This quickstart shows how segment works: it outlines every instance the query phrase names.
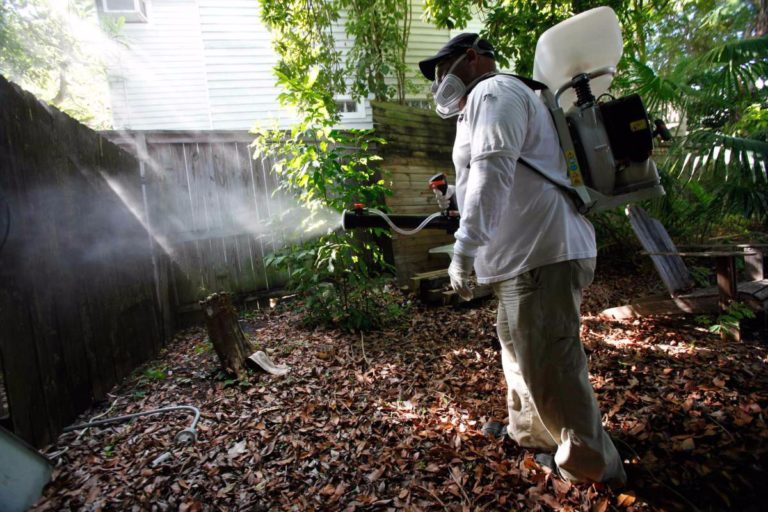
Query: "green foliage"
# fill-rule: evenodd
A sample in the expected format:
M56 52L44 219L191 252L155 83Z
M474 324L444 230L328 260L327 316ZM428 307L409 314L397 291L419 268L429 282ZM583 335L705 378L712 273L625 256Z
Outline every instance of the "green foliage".
M99 48L91 41L84 43L82 33L88 29L98 34L99 26L96 18L94 1L88 0L69 0L65 2L53 2L49 0L4 0L0 5L0 73L45 101L94 128L105 128L109 127L108 95L103 62L98 54ZM120 23L113 23L108 32L114 37L120 27Z
M768 221L768 182L765 156L768 152L766 116L762 107L768 99L767 88L759 86L768 78L768 36L744 38L748 34L756 35L751 27L756 9L751 2L727 2L720 4L703 0L682 1L683 13L668 13L654 25L655 29L649 43L652 57L642 60L635 56L628 58L628 72L621 84L622 88L641 94L652 117L664 117L670 112L681 118L680 122L690 130L676 138L666 159L659 162L678 183L667 183L668 197L662 202L668 219L674 221L670 210L687 210L693 225L722 230L728 225L738 224L739 216L758 226Z
M630 0L574 0L562 2L554 2L547 0L481 0L473 3L460 0L425 0L426 15L438 28L463 29L475 14L485 17L485 25L481 35L492 41L497 50L498 59L502 66L513 67L516 73L531 76L536 44L543 31L574 15L599 6L608 5L614 9L622 22L625 32L625 46L632 48L645 48L645 32L650 21L669 8L669 0L653 0L646 2L638 2Z
M598 246L598 250L602 255L608 251L621 250L632 245L635 238L630 226L622 209L618 208L590 215L590 219L595 229L595 233Z
M730 126L731 130L734 135L740 137L750 137L756 140L764 142L768 142L768 105L763 105L755 103L748 106L737 121Z
M106 457L109 458L114 456L115 445L113 444L107 444L109 445L104 446L102 450L102 454Z
M268 265L288 271L292 288L302 296L301 310L304 315L304 322L309 325L333 325L352 331L366 331L383 327L400 318L407 311L398 301L390 287L391 279L380 274L378 269L386 266L380 251L376 245L348 234L329 233L318 240L295 245L284 251L267 259Z
M288 273L290 287L303 298L302 308L310 325L335 325L353 330L367 330L380 327L400 314L400 308L392 302L383 285L388 279L379 275L379 271L387 268L380 248L375 244L357 239L354 232L343 233L331 232L314 240L295 243L267 259L268 265ZM257 154L270 156L275 163L272 169L280 178L280 188L296 197L312 213L321 208L331 208L339 212L356 202L381 207L383 197L392 193L373 165L378 157L370 155L371 145L385 142L372 136L370 131L339 131L325 126L326 121L308 126L304 123L292 130L288 137L280 130L260 134L254 143ZM303 222L311 223L313 218L311 213ZM385 234L382 230L376 230L379 235Z
M213 351L213 345L209 342L211 341L206 341L195 345L194 350L193 348L194 353L198 355L211 352Z
M166 368L162 367L151 367L144 370L142 376L149 380L166 380L167 376Z
M365 96L369 93L387 96L393 93L384 80L389 73L404 75L404 46L408 36L399 31L402 14L402 2L393 0L387 12L376 13L374 2L348 0L317 5L305 1L277 2L261 0L262 18L273 31L275 47L281 58L275 73L284 92L278 97L281 104L293 107L301 119L289 132L279 130L256 130L255 155L267 157L273 162L272 171L278 175L280 191L294 196L309 213L302 224L312 223L314 214L324 209L339 212L359 201L371 207L383 207L383 198L392 193L376 164L375 147L386 142L367 130L339 130L334 127L339 119L333 97L344 93L340 55L334 48L332 29L342 7L357 15L349 17L348 29L357 35L359 48L352 47L348 55L351 68L356 70L353 95ZM299 294L306 323L313 325L335 325L352 330L366 330L380 327L402 314L402 310L384 285L390 280L381 273L388 269L379 246L353 233L328 232L313 241L294 241L284 250L267 258L268 265L288 273L290 287Z
M347 56L347 72L353 81L351 88L352 98L366 97L370 92L377 101L396 99L402 104L405 100L405 93L414 88L406 76L408 68L405 60L413 14L412 0L340 0L341 7L347 10L348 15L345 27L346 33L354 40ZM393 76L395 80L394 86L386 79Z
M302 103L292 86L298 86L311 75L313 86L326 92L323 98L324 107L331 116L336 116L334 97L349 94L356 99L373 94L377 100L389 100L396 98L402 103L411 85L406 77L407 67L405 60L413 12L410 0L332 0L320 2L305 0L260 0L262 21L270 28L273 36L273 46L281 58L275 69L279 84L294 96L294 105L304 113L310 106ZM342 10L347 13L343 29L351 43L351 47L343 54L339 49L334 31L338 32ZM348 88L345 79L352 77Z
M344 90L344 78L341 53L336 46L331 26L339 19L338 7L335 2L314 2L307 0L284 1L280 0L260 0L261 19L271 31L273 47L280 58L274 69L280 87L285 91L278 100L284 105L293 105L302 116L309 115L316 119L337 116L333 97Z
M367 205L378 205L384 195L392 195L384 179L377 178L380 171L374 165L381 158L370 153L375 145L386 143L383 139L374 137L371 130L355 130L341 131L322 124L307 125L303 123L291 130L288 136L281 130L259 132L253 144L257 154L270 157L274 160L272 169L280 178L280 188L298 198L301 203L314 211L320 204L340 212L355 202L361 202Z
M755 318L755 312L748 306L740 302L735 301L731 303L725 311L717 316L713 322L708 316L697 316L696 320L707 328L711 333L727 337L733 337L738 331L742 320Z

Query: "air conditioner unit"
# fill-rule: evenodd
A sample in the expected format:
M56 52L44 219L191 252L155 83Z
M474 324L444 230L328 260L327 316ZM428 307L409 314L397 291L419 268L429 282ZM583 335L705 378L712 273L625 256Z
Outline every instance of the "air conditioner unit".
M101 0L102 10L104 14L116 17L123 17L126 22L144 23L148 22L146 0Z

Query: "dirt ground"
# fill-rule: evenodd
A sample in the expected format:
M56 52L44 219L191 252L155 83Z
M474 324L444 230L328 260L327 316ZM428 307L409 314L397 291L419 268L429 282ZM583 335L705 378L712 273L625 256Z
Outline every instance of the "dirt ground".
M591 511L762 510L762 486L766 479L768 383L768 347L764 342L724 343L694 318L656 318L630 322L605 322L594 314L603 308L618 305L654 285L653 275L600 274L585 295L583 339L590 363L592 381L604 416L604 424L625 454L630 481L625 489L567 483L533 462L533 454L508 441L488 440L479 431L485 421L505 419L505 387L494 330L495 300L459 307L426 308L416 304L405 322L388 330L363 336L338 331L303 329L289 304L275 310L243 312L241 323L246 333L277 361L293 368L285 377L252 374L248 381L236 382L222 373L203 328L180 331L160 357L141 368L110 395L110 400L81 418L117 416L171 405L192 404L202 412L196 444L174 446L174 434L190 424L191 416L184 413L146 417L112 427L65 434L45 451L55 463L54 477L34 510L568 510Z

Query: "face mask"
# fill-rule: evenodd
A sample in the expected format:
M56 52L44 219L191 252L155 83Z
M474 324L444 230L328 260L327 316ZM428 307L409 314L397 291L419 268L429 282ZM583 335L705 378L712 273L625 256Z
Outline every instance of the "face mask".
M440 82L434 81L432 85L432 92L436 106L436 112L441 118L446 119L458 115L460 111L459 103L466 93L466 87L462 80L451 73L467 54L464 54L452 64L445 76Z

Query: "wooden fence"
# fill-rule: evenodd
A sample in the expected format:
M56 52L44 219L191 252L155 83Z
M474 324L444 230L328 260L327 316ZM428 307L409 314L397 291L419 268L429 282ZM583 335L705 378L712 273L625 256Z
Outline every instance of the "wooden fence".
M176 311L195 309L199 300L212 291L226 290L241 295L268 295L284 286L285 276L265 266L264 258L285 244L282 230L269 222L278 219L290 209L288 201L275 193L277 182L273 173L269 172L270 162L264 159L253 159L249 145L254 137L246 132L219 131L205 132L156 131L152 132L104 132L105 136L135 154L141 161L146 191L147 213L152 230L162 240L162 247L172 260L172 296Z
M267 222L289 212L292 205L274 193L278 185L267 160L253 160L249 146L253 137L246 132L105 132L103 136L130 151L125 151L3 80L0 84L3 105L0 132L0 190L11 208L11 235L0 253L0 356L13 429L37 445L47 442L75 417L139 364L155 354L172 328L172 315L195 307L204 294L221 289L244 295L268 295L282 289L286 277L265 267L264 258L286 243L281 228ZM374 102L374 130L390 142L381 148L382 168L392 177L395 194L387 204L396 213L431 213L438 209L426 181L437 171L453 176L450 157L455 124L438 119L431 111ZM444 257L430 257L429 248L453 242L453 237L437 230L410 237L393 236L391 252L400 283L415 273L448 265Z
M431 214L439 210L432 192L427 187L429 178L439 172L445 172L451 183L455 183L453 166L451 158L453 141L455 137L455 120L442 120L433 111L389 103L372 102L374 128L377 136L385 138L389 143L380 147L382 161L380 166L392 180L394 194L387 199L387 204L394 213L411 214ZM445 255L429 255L430 248L452 243L454 238L443 231L425 230L418 234L410 236L392 235L392 255L400 284L408 284L410 277L416 273L447 267L449 262Z
M55 109L47 107L0 76L0 243L8 225L8 239L0 249L0 358L12 429L38 447L48 442L94 402L105 398L107 391L140 364L156 354L170 333L172 325L168 301L167 259L152 256L154 243L144 225L139 164L134 157Z

